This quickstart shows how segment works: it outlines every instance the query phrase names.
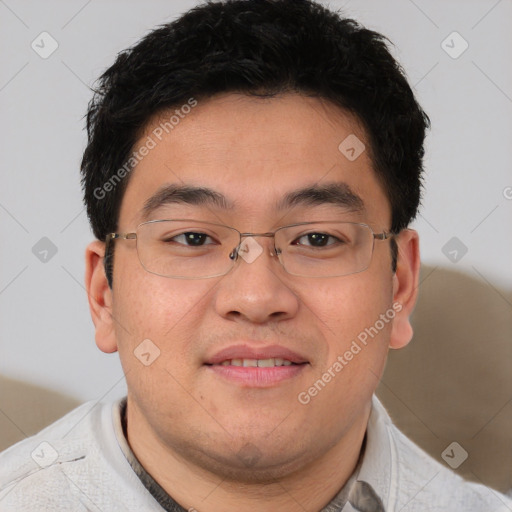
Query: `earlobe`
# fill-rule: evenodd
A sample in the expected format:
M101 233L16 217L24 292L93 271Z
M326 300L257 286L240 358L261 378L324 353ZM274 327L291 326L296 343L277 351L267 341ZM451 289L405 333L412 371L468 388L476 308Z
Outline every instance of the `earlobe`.
M416 231L410 229L406 229L397 234L398 254L397 268L393 280L393 302L396 313L391 333L390 344L390 348L397 349L401 348L407 345L412 338L413 330L410 321L410 316L414 308L416 302L418 291L420 263L419 244L419 237Z
M85 276L85 283L91 315L95 328L95 337L97 346L104 352L109 353L117 351L117 344L112 316L112 291L108 284L104 269L103 261L105 252L105 243L98 241L94 241L87 246L85 254L86 271Z

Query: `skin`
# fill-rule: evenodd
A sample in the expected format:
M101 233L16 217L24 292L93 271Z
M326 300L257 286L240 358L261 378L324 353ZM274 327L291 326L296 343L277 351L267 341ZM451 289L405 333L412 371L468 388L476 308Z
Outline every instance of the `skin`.
M116 241L113 290L108 287L103 268L104 242L94 241L86 249L86 283L98 347L105 352L119 352L128 385L127 430L129 444L141 463L169 494L185 508L193 507L203 512L230 511L320 510L335 496L352 473L358 460L371 407L371 398L383 371L388 349L405 347L413 333L408 319L416 300L419 270L418 236L414 230L404 230L398 237L399 255L397 272L392 273L389 241L377 241L369 269L349 276L318 279L290 276L270 253L270 239L256 239L266 250L252 263L241 261L224 277L194 280L164 278L146 272L139 262L134 241ZM265 99L226 93L200 103L134 168L121 205L118 232L132 232L142 220L141 207L162 185L174 183L210 187L235 203L231 211L202 206L169 205L158 210L151 218L187 217L220 222L246 232L265 232L293 222L336 219L368 223L376 233L389 230L391 222L390 204L372 167L367 150L352 163L339 152L338 144L352 133L366 144L366 136L356 119L323 100L291 94ZM309 364L294 378L263 389L234 384L213 373L202 363L217 351L242 341L256 347L278 344L306 356ZM364 201L365 212L342 211L332 205L307 206L276 212L273 204L287 193L305 185L346 182ZM397 301L403 308L306 406L297 400L347 349L360 332L371 325ZM144 366L132 353L142 340L150 338L161 354L150 366ZM160 122L154 117L139 140L139 146Z

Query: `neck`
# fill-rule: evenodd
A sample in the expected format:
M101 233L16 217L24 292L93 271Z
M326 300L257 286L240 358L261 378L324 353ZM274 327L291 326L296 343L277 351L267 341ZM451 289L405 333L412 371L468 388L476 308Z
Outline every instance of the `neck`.
M370 403L356 423L345 433L341 439L324 454L291 471L284 470L278 478L265 479L263 471L251 480L249 471L245 475L239 472L234 476L232 468L217 467L213 472L210 465L197 463L194 454L185 452L163 442L150 427L143 416L128 398L127 415L127 440L133 452L143 467L175 501L187 510L206 512L240 512L258 509L262 512L281 510L291 512L309 510L321 510L335 497L349 479L358 464L370 410Z

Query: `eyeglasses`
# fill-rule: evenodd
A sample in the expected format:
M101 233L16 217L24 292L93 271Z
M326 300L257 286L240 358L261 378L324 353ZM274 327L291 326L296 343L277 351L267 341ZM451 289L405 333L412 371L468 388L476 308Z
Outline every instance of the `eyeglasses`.
M263 248L253 237L273 237L274 243L269 255L276 256L288 274L304 277L337 277L361 272L367 269L371 261L375 240L388 240L395 234L386 232L375 234L368 225L360 223L328 221L298 223L281 227L273 232L259 233L241 233L233 227L190 219L154 220L141 223L133 233L110 233L106 239L106 254L110 254L110 244L114 239L136 240L136 247L139 260L146 271L164 277L187 279L211 278L225 275L232 269L239 257L250 263L262 254Z

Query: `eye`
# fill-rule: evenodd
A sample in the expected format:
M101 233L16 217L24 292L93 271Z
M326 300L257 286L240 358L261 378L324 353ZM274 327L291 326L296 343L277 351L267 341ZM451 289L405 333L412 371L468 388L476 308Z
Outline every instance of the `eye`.
M181 234L171 237L165 239L164 242L174 242L185 245L190 246L198 246L209 245L214 243L211 237L205 233L195 232L186 232Z
M315 247L324 247L335 244L340 243L344 243L339 239L329 234L318 232L304 234L293 242L294 245L299 245Z

